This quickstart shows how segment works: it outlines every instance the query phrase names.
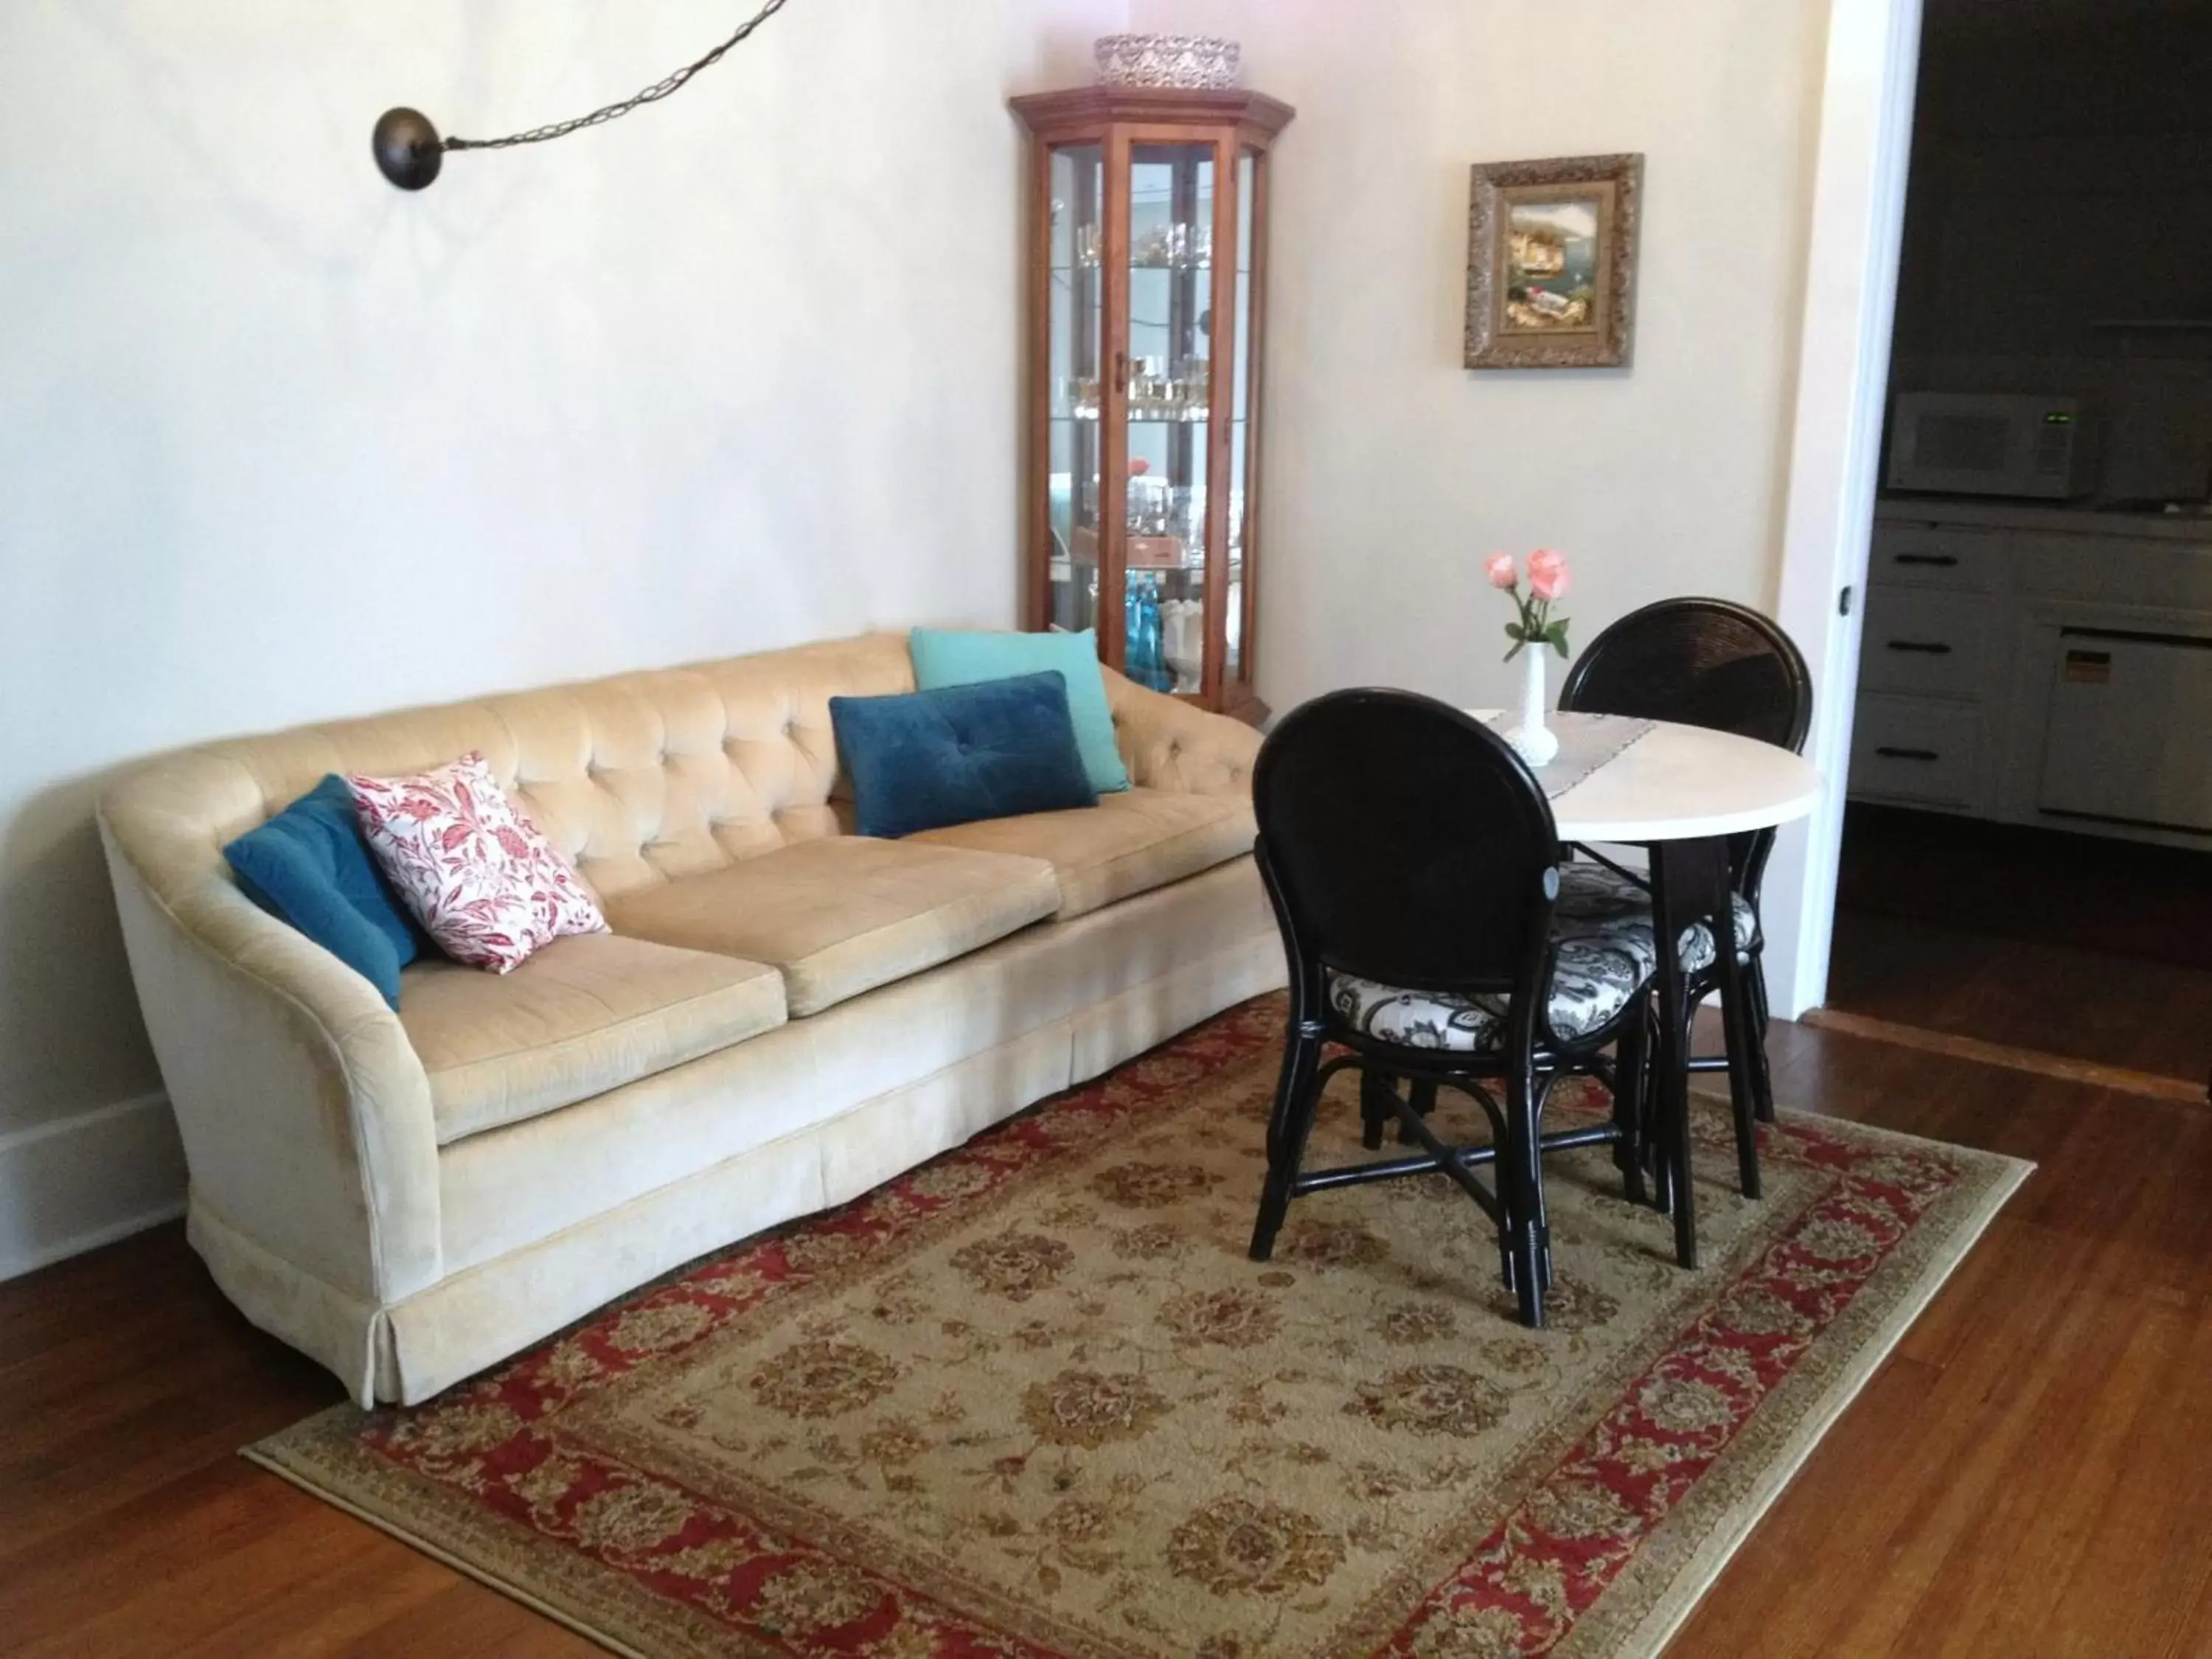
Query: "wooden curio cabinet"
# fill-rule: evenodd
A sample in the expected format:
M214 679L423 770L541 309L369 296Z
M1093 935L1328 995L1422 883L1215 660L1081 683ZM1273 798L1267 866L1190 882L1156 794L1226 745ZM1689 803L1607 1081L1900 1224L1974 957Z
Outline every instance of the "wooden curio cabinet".
M1012 100L1032 136L1025 605L1031 629L1097 629L1103 659L1139 682L1255 722L1266 714L1253 691L1261 396L1270 145L1294 112L1278 100L1246 92L1096 87Z

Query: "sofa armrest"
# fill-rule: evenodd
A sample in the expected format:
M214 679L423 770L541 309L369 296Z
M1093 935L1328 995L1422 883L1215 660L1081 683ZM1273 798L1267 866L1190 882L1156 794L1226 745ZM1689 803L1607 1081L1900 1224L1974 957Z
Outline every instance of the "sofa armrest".
M100 823L134 981L185 1146L194 1204L291 1269L360 1304L384 1307L437 1280L442 1273L436 1138L427 1077L398 1019L368 981L247 899L232 880L219 848L238 817L258 815L259 794L237 763L204 753L177 756L125 781L101 804Z
M1118 745L1134 785L1183 793L1249 795L1251 769L1261 744L1260 733L1238 720L1206 712L1173 696L1141 687L1112 669L1103 669L1109 702L1115 725Z

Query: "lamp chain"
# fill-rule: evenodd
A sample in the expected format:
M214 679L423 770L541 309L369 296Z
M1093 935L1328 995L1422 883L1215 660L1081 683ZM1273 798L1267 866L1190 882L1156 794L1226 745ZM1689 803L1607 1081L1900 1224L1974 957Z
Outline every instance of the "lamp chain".
M642 106L659 100L683 88L696 74L714 65L785 6L788 0L765 0L760 9L726 40L696 60L625 100L580 117L491 140L449 137L441 140L441 148L447 151L502 149L541 143L562 137L581 129L600 125L625 116Z

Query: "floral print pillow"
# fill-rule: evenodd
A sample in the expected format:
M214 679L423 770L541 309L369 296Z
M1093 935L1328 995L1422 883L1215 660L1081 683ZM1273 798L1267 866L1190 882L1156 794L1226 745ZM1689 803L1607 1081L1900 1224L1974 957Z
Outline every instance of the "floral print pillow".
M596 900L564 860L497 786L481 752L471 752L456 762L420 775L389 779L356 775L348 778L365 839L380 866L414 916L446 954L459 962L505 975L556 936L610 931Z

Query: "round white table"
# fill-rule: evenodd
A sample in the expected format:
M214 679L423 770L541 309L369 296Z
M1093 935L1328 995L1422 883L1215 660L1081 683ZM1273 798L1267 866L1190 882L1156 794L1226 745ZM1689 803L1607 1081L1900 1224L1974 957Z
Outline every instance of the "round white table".
M1809 815L1825 788L1820 773L1802 757L1774 745L1724 732L1662 722L1551 802L1560 833L1565 839L1586 842L1654 843L1693 838L1723 837L1779 825Z
M1648 849L1657 952L1659 1122L1656 1131L1660 1198L1674 1217L1678 1256L1685 1266L1696 1266L1694 1214L1689 1176L1689 1018L1679 953L1665 947L1696 921L1708 925L1716 941L1733 941L1730 839L1808 816L1825 789L1821 774L1802 757L1777 746L1725 732L1662 721L1551 800L1558 832L1563 842L1640 844ZM1741 1185L1747 1196L1758 1196L1759 1184L1751 1123L1752 1101L1747 1070L1752 1047L1760 1040L1736 950L1722 945L1715 965L1728 1043L1731 1102L1738 1122ZM1492 720L1497 711L1469 710L1478 720Z

